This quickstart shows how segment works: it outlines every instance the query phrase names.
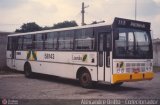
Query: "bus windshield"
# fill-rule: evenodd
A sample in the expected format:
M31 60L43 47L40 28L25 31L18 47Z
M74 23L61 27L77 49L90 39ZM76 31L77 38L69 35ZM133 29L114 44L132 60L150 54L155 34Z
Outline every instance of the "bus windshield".
M123 59L128 58L135 59L133 58L144 59L151 59L152 57L152 50L151 43L152 45L151 40L150 33L146 31L134 29L120 28L118 30L118 38L114 40L115 43L114 48L115 52L114 50L114 57L117 58L121 58Z

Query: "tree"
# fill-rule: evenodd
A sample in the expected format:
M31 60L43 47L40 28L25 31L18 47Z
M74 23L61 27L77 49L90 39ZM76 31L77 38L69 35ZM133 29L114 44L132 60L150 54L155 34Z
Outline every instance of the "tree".
M50 27L46 26L41 29L45 30L49 30L54 28L52 27Z
M76 22L74 21L63 21L65 22L60 22L56 24L55 23L52 27L44 26L46 27L41 27L34 22L28 23L23 24L20 28L21 29L16 29L15 33L16 32L19 33L30 32L44 30L55 29L62 28L71 27L78 26Z
M102 20L104 21L94 21L90 24L95 24L104 23L106 21Z
M97 24L99 22L96 21L94 21L90 24Z
M16 31L14 31L19 33L20 31L21 33L28 32L38 31L42 30L42 27L41 27L34 22L30 22L30 23L23 24L20 29L16 29Z
M53 25L53 29L64 28L69 27L73 27L78 26L76 22L74 21L63 21L65 22L60 22L56 24Z

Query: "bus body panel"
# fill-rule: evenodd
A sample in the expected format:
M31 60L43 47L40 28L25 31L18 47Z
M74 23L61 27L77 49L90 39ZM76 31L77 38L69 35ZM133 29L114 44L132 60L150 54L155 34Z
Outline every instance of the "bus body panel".
M15 67L11 64L12 60L10 56L11 56L11 51L7 51L7 63L8 67L13 68L11 69L16 69L20 71L24 71L24 64L27 62L29 62L31 66L32 71L36 73L39 73L53 75L68 78L76 79L76 74L78 70L80 67L84 67L88 69L91 75L93 81L97 81L97 52L72 52L52 51L16 51ZM30 52L30 54L28 53ZM33 55L34 54L36 55Z
M7 61L6 59L7 63L7 66L10 68L12 68L11 61L11 51L7 51L6 54Z

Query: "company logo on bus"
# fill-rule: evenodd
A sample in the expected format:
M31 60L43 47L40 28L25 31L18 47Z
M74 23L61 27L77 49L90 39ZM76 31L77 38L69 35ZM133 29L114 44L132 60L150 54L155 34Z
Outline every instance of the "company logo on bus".
M73 54L72 56L72 60L78 62L87 62L88 57L87 54Z
M27 53L27 60L37 60L37 52L32 50L29 50Z

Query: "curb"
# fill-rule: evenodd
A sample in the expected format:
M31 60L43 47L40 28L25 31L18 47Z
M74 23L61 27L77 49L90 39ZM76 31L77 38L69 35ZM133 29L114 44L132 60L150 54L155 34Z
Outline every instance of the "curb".
M22 74L14 74L10 75L0 75L0 78L4 78L11 77L24 77L24 75Z

